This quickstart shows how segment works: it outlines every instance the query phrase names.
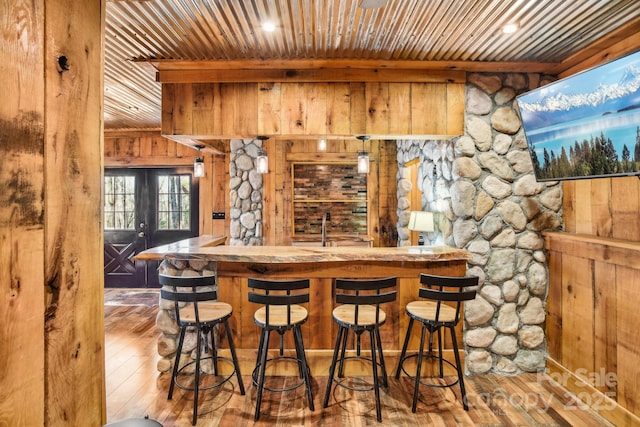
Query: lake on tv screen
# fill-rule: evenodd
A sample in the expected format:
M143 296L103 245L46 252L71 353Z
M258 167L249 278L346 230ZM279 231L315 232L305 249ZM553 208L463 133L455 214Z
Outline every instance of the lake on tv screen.
M636 144L640 144L640 111L635 110L608 115L586 118L539 128L531 132L527 132L527 138L536 155L541 169L547 168L542 172L545 178L610 174L615 173L634 172L640 169L640 159L635 158ZM586 161L584 157L576 158L584 155L585 144L591 152L604 151L611 160L615 157L616 165L612 163L604 169L600 166L595 166L591 168L585 166L575 167L575 163ZM559 161L563 155L564 147L564 162L569 161L573 167L569 170L567 164L563 168L551 167L550 160L555 159ZM547 154L545 163L545 149Z

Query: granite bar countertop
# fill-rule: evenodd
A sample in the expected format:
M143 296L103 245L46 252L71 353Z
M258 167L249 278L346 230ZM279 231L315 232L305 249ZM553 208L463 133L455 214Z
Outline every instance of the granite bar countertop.
M412 262L435 261L466 260L471 257L467 251L447 246L415 246L393 247L315 247L287 246L234 246L224 245L225 237L206 235L152 248L144 251L135 256L135 260L160 260L166 257L173 257L185 259L204 259L222 262L284 263L309 263L363 261Z

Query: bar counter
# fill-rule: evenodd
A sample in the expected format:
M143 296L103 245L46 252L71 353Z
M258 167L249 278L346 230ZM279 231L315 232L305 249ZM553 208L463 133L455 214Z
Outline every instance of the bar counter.
M403 310L407 303L418 298L419 276L421 272L441 275L464 276L466 271L466 263L470 256L466 251L445 246L382 247L252 246L224 246L224 236L202 236L146 250L136 256L136 260L182 260L184 268L191 270L188 274L207 274L201 272L205 265L214 265L217 270L219 299L232 305L234 312L230 321L235 343L242 361L246 357L247 366L242 371L250 372L258 345L259 331L253 320L253 315L258 306L248 302L247 278L283 279L304 278L310 279L309 319L303 327L303 337L312 368L318 364L314 362L314 356L328 356L333 347L337 328L332 319L331 313L334 307L333 278L376 278L394 276L398 278L397 301L386 305L387 322L381 329L384 352L393 356L400 351L408 320ZM158 363L158 369L164 371L168 363ZM416 336L410 345L415 348L420 338ZM163 353L163 345L159 345L159 351L163 357L172 358Z

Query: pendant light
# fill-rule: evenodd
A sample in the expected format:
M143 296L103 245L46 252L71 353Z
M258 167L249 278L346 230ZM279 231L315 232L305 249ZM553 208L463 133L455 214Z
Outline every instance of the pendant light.
M367 135L360 135L355 137L362 141L362 150L358 151L357 162L357 172L361 174L369 174L369 165L370 161L369 156L369 152L365 150L364 144L366 140L368 140L371 138Z
M265 174L269 172L268 163L268 156L266 151L262 147L264 146L264 142L269 139L269 137L260 135L256 138L261 141L262 141L262 145L257 153L256 164L256 172L261 174Z
M195 158L194 163L194 167L193 176L198 178L206 176L205 175L205 171L204 162L203 158L199 155ZM200 154L200 150L206 146L202 145L195 145L195 147L198 151Z

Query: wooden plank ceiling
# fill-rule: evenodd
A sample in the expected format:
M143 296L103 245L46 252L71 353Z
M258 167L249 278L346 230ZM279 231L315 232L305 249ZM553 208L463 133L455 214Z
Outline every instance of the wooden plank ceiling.
M158 129L160 125L160 84L156 80L156 69L231 66L239 68L282 67L291 60L308 67L335 62L348 66L355 62L372 67L393 67L394 63L413 64L423 68L474 70L562 72L584 59L632 34L640 33L640 1L628 0L364 0L384 5L378 8L361 8L361 0L107 0L105 52L105 129ZM502 26L516 23L520 28L515 34L503 34ZM263 32L261 22L271 20L277 28L273 33Z

